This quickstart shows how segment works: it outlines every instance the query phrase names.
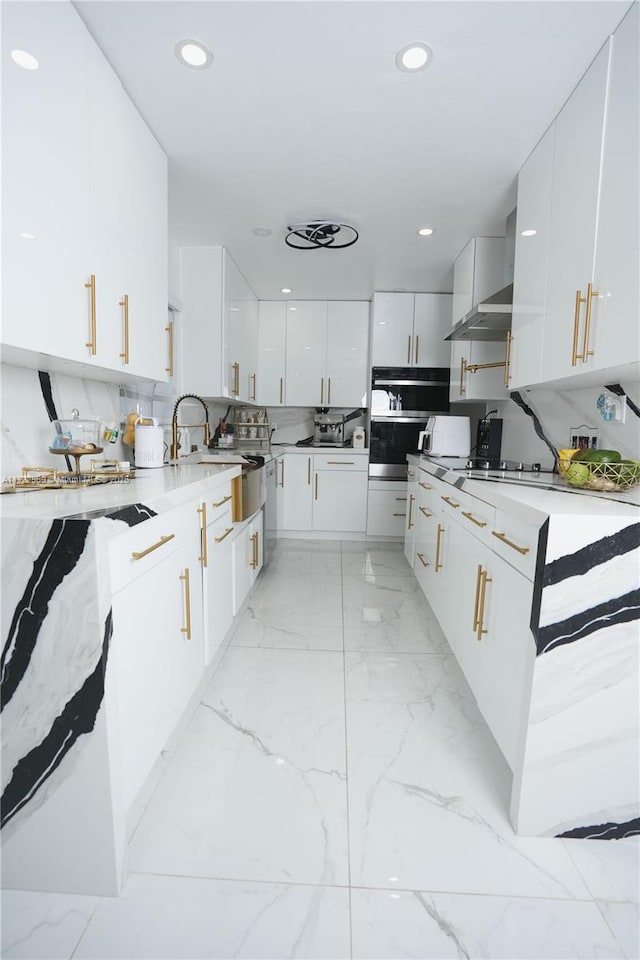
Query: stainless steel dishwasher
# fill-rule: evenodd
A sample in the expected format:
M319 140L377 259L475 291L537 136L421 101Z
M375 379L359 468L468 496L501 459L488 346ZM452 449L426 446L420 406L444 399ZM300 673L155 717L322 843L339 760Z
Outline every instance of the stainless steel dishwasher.
M277 462L275 458L265 465L266 477L266 495L264 507L264 564L267 564L277 542L277 470L276 466Z

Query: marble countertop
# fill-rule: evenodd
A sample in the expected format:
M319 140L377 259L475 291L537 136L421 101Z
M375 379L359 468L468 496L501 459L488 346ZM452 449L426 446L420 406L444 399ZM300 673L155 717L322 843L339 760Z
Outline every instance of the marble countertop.
M407 455L408 463L418 467L498 508L512 511L517 504L522 510L533 510L547 515L600 516L634 517L640 519L640 487L613 493L583 490L569 486L557 474L545 473L515 473L505 472L503 476L491 476L481 470L455 469L464 466L467 460L434 459L421 455Z

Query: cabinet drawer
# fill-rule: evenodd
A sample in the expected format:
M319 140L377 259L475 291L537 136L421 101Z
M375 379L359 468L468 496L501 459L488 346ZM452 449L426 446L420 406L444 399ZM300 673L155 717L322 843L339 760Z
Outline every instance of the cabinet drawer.
M184 545L184 526L178 522L180 511L175 510L147 520L112 540L109 545L109 560L112 593L116 593L155 566Z
M534 579L537 556L539 530L537 526L514 517L502 510L496 510L495 519L491 529L490 542L495 553L501 556L512 566L521 572L530 580Z
M214 487L206 501L207 513L207 526L216 521L221 516L231 509L232 489L232 481L230 479Z
M369 488L367 518L367 535L372 536L393 536L402 537L404 533L408 496L406 490L401 489L403 485L397 484L396 489L382 490Z
M368 471L368 457L365 455L352 455L332 454L314 454L313 461L313 465L315 470L329 471L334 470L357 471Z
M224 543L231 540L233 536L234 527L231 517L230 503L228 503L225 510L221 509L220 513L215 520L208 524L207 530L208 548L211 556L214 556L216 552L219 553Z
M453 509L449 505L448 509L453 511L462 526L482 541L493 547L493 538L490 531L495 529L495 507L463 491L452 488L453 493L446 495L455 503L459 503L460 507ZM443 502L444 507L448 505Z

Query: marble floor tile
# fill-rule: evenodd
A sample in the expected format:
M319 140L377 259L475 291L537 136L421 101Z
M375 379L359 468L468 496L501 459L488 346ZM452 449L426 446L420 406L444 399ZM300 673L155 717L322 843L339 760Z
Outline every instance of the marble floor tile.
M433 614L415 578L376 576L373 583L364 578L344 573L343 583L344 623L373 623L398 620L404 618L418 618L431 619Z
M241 615L240 621L230 641L232 647L255 647L287 649L343 651L343 628L341 623L324 623L323 618L307 617L288 617L269 610L256 611L252 606L248 606Z
M138 875L129 878L123 894L117 899L102 900L77 949L74 960L186 960L240 957L253 958L344 958L349 956L348 889L340 888Z
M343 556L350 554L365 553L376 551L390 551L403 553L404 549L404 545L403 541L371 541L367 540L357 541L350 541L344 540L340 542Z
M341 552L341 542L337 540L309 540L290 538L279 538L274 549L274 554L277 555L287 553L305 552L317 555Z
M624 954L593 902L578 902L544 899L474 896L414 891L386 891L353 889L351 895L353 958L362 958L433 958L437 960L448 958L490 958L494 960L576 960L580 958L622 958Z
M414 574L403 552L395 549L369 549L362 551L350 551L343 553L342 564L343 573L348 575L375 578L382 576L397 577L401 576L414 578Z
M441 629L435 620L413 617L405 617L397 620L384 620L376 622L347 622L344 627L344 647L346 651L380 653L427 653L452 654Z
M71 957L76 946L99 902L99 897L7 890L3 890L1 894L2 934L2 958L23 958L27 960L66 960Z
M562 841L585 881L588 888L595 899L604 900L640 901L640 837L636 840L603 841L568 839Z
M150 803L130 846L130 867L137 871L211 877L309 883L338 884L347 883L345 729L342 654L313 651L263 650L230 647L204 696L156 794Z
M609 926L623 950L628 960L637 960L640 956L640 907L637 903L623 902L597 901L598 906Z
M298 550L290 549L275 550L267 565L265 573L295 577L306 576L340 577L342 572L342 555L340 549L315 552L307 549Z

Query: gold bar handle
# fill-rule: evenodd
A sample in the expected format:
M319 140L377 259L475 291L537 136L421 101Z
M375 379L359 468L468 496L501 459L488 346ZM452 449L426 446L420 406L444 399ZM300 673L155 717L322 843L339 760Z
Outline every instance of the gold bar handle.
M128 294L124 294L123 298L118 304L123 308L124 330L124 352L119 353L119 357L123 359L125 365L129 363L129 301Z
M280 462L281 468L281 475L280 486L284 488L284 480L285 464L284 459Z
M231 528L226 528L224 534L223 534L219 537L214 538L214 542L217 543L215 544L220 543L228 536L233 532L233 527L229 527Z
M259 530L255 532L255 566L257 570L259 563L259 537L260 533Z
M488 523L481 521L474 517L472 513L468 512L462 511L461 515L463 516L479 527L484 528Z
M185 604L186 625L181 628L181 632L186 634L186 639L191 640L191 616L190 593L190 589L189 568L185 568L184 574L180 575L179 579L184 582Z
M330 404L331 402L331 378L328 378L327 397L327 403Z
M593 298L603 296L598 292L593 290L593 283L588 283L587 288L584 337L583 342L582 360L585 364L588 360L588 357L594 355L594 351L589 349L589 343Z
M257 532L251 535L252 549L252 559L249 563L249 566L254 570L257 566L257 551L256 547L257 541Z
M411 335L408 335L408 339L407 360L407 364L411 363L411 339L412 339Z
M169 366L165 368L165 370L171 379L174 375L174 326L173 322L169 322L165 329L168 334L168 346Z
M504 533L500 532L492 531L492 535L506 544L518 552L522 555L525 555L530 552L530 548L522 547L514 543L506 537Z
M233 384L232 382L231 392L235 397L239 396L239 373L240 367L239 363L235 362L231 364L231 366L233 377L232 375Z
M443 565L440 561L440 557L441 535L446 529L439 524L438 523L437 530L436 547L435 570L436 574L441 568L442 570Z
M491 578L489 578L486 571L482 571L481 578L481 587L478 617L477 632L477 640L481 641L483 635L487 634L488 630L484 628L484 618L486 594L486 584L493 582Z
M207 534L206 530L207 524L207 512L206 503L202 502L201 508L197 508L197 512L201 514L201 555L199 558L203 568L206 568L208 564L207 541Z
M253 389L251 393L251 400L255 401L256 399L256 373L255 373L250 376L250 381L252 381L253 387Z
M419 352L419 337L420 336L416 335L415 340L415 362L416 366L418 364Z
M318 474L316 471L315 475L314 494L314 498L317 502L318 496Z
M229 494L229 495L223 498L222 500L218 501L212 502L212 507L214 508L218 508L220 507L232 499L232 494Z
M279 398L279 402L282 406L283 402L283 386L284 382L282 377L280 377L280 387Z
M466 358L462 357L460 364L460 375L459 392L460 396L464 395L466 391L464 384L464 378L466 370Z
M423 482L419 482L419 486L426 490L430 490L434 489L429 485Z
M321 405L323 405L324 401L324 378L321 378Z
M576 366L579 357L578 350L579 329L580 317L580 304L586 302L586 298L583 298L580 289L576 291L574 318L573 342L572 349L572 366Z
M480 563L477 569L477 574L475 595L473 619L473 631L476 631L478 626L478 617L480 593L480 589L482 577L482 566Z
M404 517L407 515L404 513L393 513L392 516L397 517Z
M84 287L90 290L90 335L91 339L85 344L90 350L92 356L96 356L96 344L97 340L96 329L96 294L95 275L91 273L89 282L85 282Z
M311 457L308 457L308 479L307 481L308 485L311 485Z
M508 331L506 335L505 346L505 358L504 379L504 383L508 388L510 377L511 379L510 368L511 345L513 339L510 331Z
M339 461L327 461L327 465L355 465L355 461L350 461L343 460Z
M417 555L421 562L424 568L429 566L429 562L425 560L423 554L422 554L418 552Z
M413 505L415 498L412 493L409 498L409 503L408 520L407 529L409 530L413 527L412 516L412 511Z
M151 545L151 546L140 552L132 552L131 556L133 560L139 560L167 543L175 537L175 534L171 534L166 536L162 536L159 541Z
M419 510L423 513L424 516L428 518L432 516L433 514L425 509L423 506L419 506Z
M407 498L405 497L396 497L394 498L396 502L406 502Z
M460 507L460 503L458 503L454 501L448 497L443 495L441 495L441 499L448 504L453 508L456 509Z

